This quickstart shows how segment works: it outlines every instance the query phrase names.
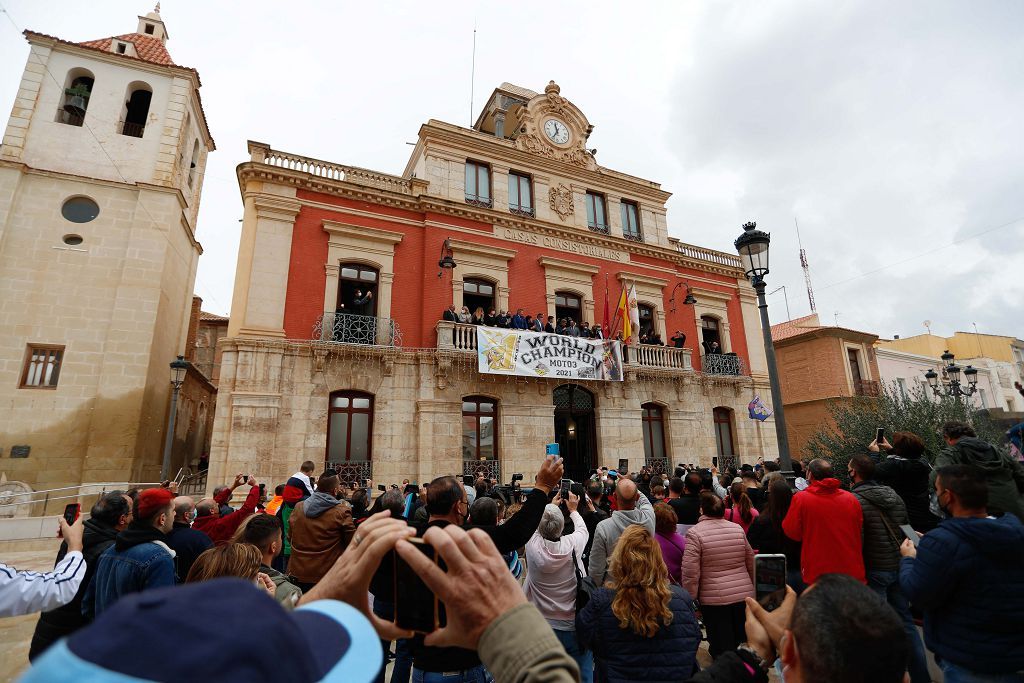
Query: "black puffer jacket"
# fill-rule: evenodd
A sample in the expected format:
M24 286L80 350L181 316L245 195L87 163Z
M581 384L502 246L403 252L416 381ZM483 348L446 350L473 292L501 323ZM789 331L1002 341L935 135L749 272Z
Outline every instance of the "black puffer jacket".
M84 521L83 542L83 556L86 562L86 572L78 591L72 601L55 609L41 614L31 642L29 656L30 660L34 660L56 641L74 632L88 623L82 613L82 601L87 588L94 578L99 556L113 544L118 532L115 528L93 519L88 519ZM62 543L55 562L60 562L67 553L67 543Z
M701 634L692 606L692 600L687 592L678 586L672 586L669 607L673 615L672 623L661 628L653 638L645 638L628 629L621 628L612 610L612 602L616 591L602 588L594 592L586 607L578 614L576 623L577 635L582 645L594 653L594 679L596 683L624 683L628 681L642 681L649 683L685 681L694 673L696 661L695 655L701 640Z
M878 482L892 487L904 502L911 525L915 530L925 532L935 528L939 520L929 510L929 497L931 489L929 482L931 468L928 463L921 458L906 458L896 455L878 461L876 455L876 467L875 478Z
M854 485L851 490L860 503L863 511L863 552L866 571L898 571L900 558L899 547L904 538L899 529L899 525L909 524L906 508L901 498L892 488L873 481L864 481Z

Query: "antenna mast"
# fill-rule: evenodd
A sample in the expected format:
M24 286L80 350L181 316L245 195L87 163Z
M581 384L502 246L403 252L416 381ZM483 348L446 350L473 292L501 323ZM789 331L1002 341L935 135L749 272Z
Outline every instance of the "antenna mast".
M809 270L809 264L806 256L806 252L802 245L799 230L799 226L796 218L794 218L798 240L800 261L804 276L807 293L812 314L817 312L815 300Z
M472 59L471 64L471 87L470 114L469 125L471 128L474 124L473 115L475 76L475 64L476 42L476 32L477 34L476 22L474 22Z

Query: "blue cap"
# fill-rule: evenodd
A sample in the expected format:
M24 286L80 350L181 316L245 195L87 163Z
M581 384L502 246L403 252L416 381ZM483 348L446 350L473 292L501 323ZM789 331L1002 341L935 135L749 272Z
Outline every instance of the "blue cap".
M191 584L157 589L126 596L102 613L92 624L53 645L20 679L24 683L44 683L73 680L79 683L137 683L147 681L215 680L221 683L273 681L369 683L374 680L383 662L379 637L370 622L356 608L335 600L319 600L289 612L250 582L234 578L223 578Z

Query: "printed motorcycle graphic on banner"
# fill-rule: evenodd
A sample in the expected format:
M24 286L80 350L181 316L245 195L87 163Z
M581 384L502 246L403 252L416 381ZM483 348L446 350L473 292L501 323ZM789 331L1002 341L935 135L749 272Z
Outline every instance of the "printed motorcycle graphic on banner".
M554 378L623 381L621 341L613 340L590 339L553 334L477 326L478 369L480 373Z

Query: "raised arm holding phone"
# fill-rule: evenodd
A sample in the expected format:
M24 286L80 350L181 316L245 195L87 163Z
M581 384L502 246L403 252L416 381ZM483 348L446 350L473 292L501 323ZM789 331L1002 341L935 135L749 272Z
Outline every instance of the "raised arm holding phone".
M84 519L79 516L71 526L63 517L59 518L60 532L69 549L64 558L57 564L52 572L43 573L31 571L21 571L0 562L0 617L16 616L54 609L71 601L75 596L86 573L86 563L82 554L84 526Z

